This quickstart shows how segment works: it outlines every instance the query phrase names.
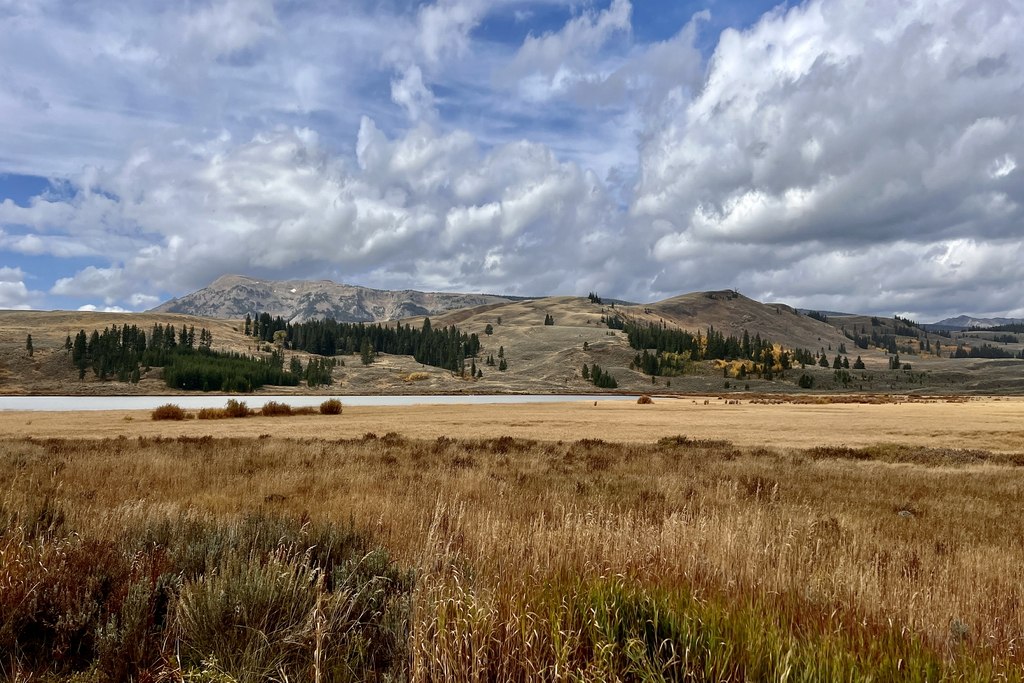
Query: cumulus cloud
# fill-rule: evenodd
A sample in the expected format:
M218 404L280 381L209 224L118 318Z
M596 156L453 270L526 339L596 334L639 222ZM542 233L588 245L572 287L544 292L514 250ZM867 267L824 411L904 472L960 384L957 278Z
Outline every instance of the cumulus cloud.
M424 123L398 138L389 138L367 117L358 132L356 168L324 151L317 137L304 130L278 130L237 145L223 139L175 153L175 147L139 154L130 161L131 170L100 174L97 181L108 193L81 191L66 202L94 215L93 201L105 207L110 194L120 197L115 210L104 213L110 230L130 242L143 224L152 241L146 248L119 253L117 266L90 266L56 282L50 293L65 296L86 291L110 304L124 300L136 306L152 303L139 290L180 291L203 286L224 272L261 272L283 276L339 271L381 284L398 282L449 289L482 289L537 293L575 287L576 271L559 266L562 255L611 230L612 208L598 178L574 164L560 161L548 148L524 141L485 151L465 132L439 133ZM610 240L605 247L572 259L596 265L616 247ZM39 221L57 209L47 206ZM21 220L31 221L30 209Z
M24 281L26 277L25 273L18 267L2 266L0 270L0 309L26 310L34 308L40 299L40 293L29 290Z
M480 290L532 294L588 291L641 300L730 285L759 298L829 309L911 312L925 319L955 312L990 313L1020 309L1010 294L1023 274L1024 169L1024 17L1018 4L1004 0L940 3L814 0L772 10L751 25L707 36L713 17L701 10L662 41L641 38L629 0L572 6L562 26L530 23L551 14L526 1L437 0L411 9L376 3L321 4L223 0L177 6L146 1L119 6L88 0L73 12L45 2L17 5L1 17L0 100L7 130L0 170L64 178L58 189L23 202L0 201L0 250L12 258L73 259L48 293L108 307L145 308L231 272L284 277L328 277L377 286ZM18 272L0 281L0 305L43 301ZM487 38L495 16L530 29L518 46Z
M756 251L760 262L726 270L758 292L780 292L806 301L842 283L835 305L876 307L900 294L942 306L951 288L959 292L988 272L1019 278L1021 263L1000 257L1019 250L1024 184L1015 163L1024 153L1024 121L1020 117L1024 70L1021 9L1009 3L854 4L822 0L771 13L748 31L725 30L717 44L702 91L692 100L669 92L640 149L641 172L631 213L634 219L652 226L653 258L663 267L658 286L665 291L706 277L709 251L737 257ZM956 266L957 260L929 258L934 253L968 253L976 267ZM919 290L907 275L916 271L926 274L934 289ZM955 296L956 305L970 305L965 296Z
M555 92L564 91L580 80L585 79L592 68L594 57L611 37L617 33L628 33L631 28L630 16L633 9L629 0L614 0L608 8L599 12L588 11L570 20L560 30L547 32L539 36L529 35L504 73L507 77L523 79L522 88L524 94L534 99L544 99Z
M106 306L100 307L94 304L84 304L86 305L79 306L77 310L84 312L95 312L122 313L129 312L128 310L118 306Z

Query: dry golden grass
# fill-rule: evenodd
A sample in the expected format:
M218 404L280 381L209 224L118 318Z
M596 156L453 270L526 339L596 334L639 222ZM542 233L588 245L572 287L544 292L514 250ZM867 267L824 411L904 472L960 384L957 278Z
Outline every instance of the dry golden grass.
M351 521L377 538L400 564L417 570L409 639L412 680L556 680L566 675L589 680L663 680L665 671L712 672L711 680L775 679L787 666L804 680L873 673L877 679L936 680L963 674L966 680L1021 676L1024 584L1024 517L1024 457L917 447L857 449L738 448L726 442L668 438L657 443L613 444L593 439L560 443L519 440L412 440L391 434L353 439L218 439L6 440L0 451L0 500L5 510L30 510L44 499L67 515L64 524L88 538L116 537L125 521L188 514L230 521L255 510L315 521ZM643 640L648 607L663 616L664 641ZM690 646L699 645L686 662L665 650ZM638 627L640 642L614 635ZM662 677L643 667L661 663ZM724 633L735 640L723 651Z
M669 398L654 396L654 405L640 406L631 401L611 402L574 401L560 404L470 405L424 405L405 407L362 407L345 405L344 419L328 421L312 416L272 422L260 417L236 421L188 421L180 423L152 423L143 411L59 413L0 412L0 436L23 437L214 436L257 436L271 431L278 436L302 437L311 433L327 438L352 438L368 432L397 432L409 437L433 438L456 435L489 438L507 435L553 441L572 440L584 436L618 442L641 442L681 433L700 439L727 439L741 446L769 445L806 448L822 445L859 446L882 443L909 443L928 446L1014 451L1024 449L1024 399L972 399L966 402L896 402L888 404L843 403L805 404L752 404L742 396Z

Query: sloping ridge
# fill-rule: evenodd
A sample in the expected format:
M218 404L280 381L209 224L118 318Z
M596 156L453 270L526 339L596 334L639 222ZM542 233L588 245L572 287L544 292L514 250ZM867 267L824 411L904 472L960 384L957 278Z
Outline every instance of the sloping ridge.
M412 290L381 290L324 280L316 281L294 280L282 281L264 280L236 275L224 275L205 288L154 307L151 312L167 312L219 318L242 318L246 315L258 315L265 312L295 322L328 317L345 322L377 322L423 315L432 315L469 307L508 302L508 298L493 295L428 292Z
M432 319L435 326L455 324L470 332L482 332L487 323L494 323L496 334L515 328L543 329L545 314L553 315L555 326L602 331L600 338L608 331L600 319L619 313L637 321L661 324L703 334L711 326L728 335L742 336L744 331L790 348L800 348L836 353L843 343L849 353L857 353L854 344L834 326L809 317L784 304L764 304L729 290L690 293L647 304L624 305L596 304L583 297L547 297L449 313ZM418 326L422 319L414 318L407 321Z
M745 329L750 335L759 334L764 338L791 348L804 348L812 351L823 349L837 351L840 344L846 343L849 350L853 344L835 327L804 315L786 304L762 303L731 290L688 293L646 305L626 309L630 315L655 323L664 322L692 332L704 331L711 326L725 334L740 336Z

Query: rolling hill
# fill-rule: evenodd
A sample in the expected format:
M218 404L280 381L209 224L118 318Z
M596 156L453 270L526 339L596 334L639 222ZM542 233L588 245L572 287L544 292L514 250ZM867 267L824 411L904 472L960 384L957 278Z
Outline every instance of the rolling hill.
M479 355L465 364L483 372L477 379L419 363L411 356L380 353L372 364L363 366L359 356L339 356L333 386L314 389L303 386L286 389L285 393L379 394L391 393L589 393L597 389L583 377L582 367L597 364L616 379L620 391L707 393L729 388L757 392L791 392L802 374L813 374L815 390L1024 392L1024 360L952 359L948 354L959 345L981 343L962 331L937 335L901 319L845 314L830 314L825 322L782 304L764 304L730 290L689 293L644 305L568 296L522 299L485 295L384 291L325 282L272 282L227 275L203 289L143 313L107 313L16 311L0 312L0 393L76 394L168 393L159 368L144 369L140 384L131 386L90 377L80 382L63 347L67 334L132 323L147 331L156 322L210 328L214 350L269 357L272 345L244 335L244 316L267 312L297 322L330 316L340 322L382 322L420 327L428 315L435 329L453 325L468 334L478 334L481 346ZM790 350L801 349L827 357L830 367L808 366L771 378L750 375L738 380L733 366L725 375L719 361L700 361L675 376L650 377L632 365L638 351L630 346L625 332L606 325L610 317L702 334L711 327L727 336L758 335ZM840 387L830 363L842 349L852 362L861 355L866 368ZM906 366L894 373L884 346L895 344ZM313 356L285 345L282 350L288 362L294 357L305 366ZM1020 340L990 340L1012 354L1024 347ZM508 367L503 371L486 361L504 355ZM27 355L26 335L33 335L35 355ZM868 348L858 347L851 337L858 337Z

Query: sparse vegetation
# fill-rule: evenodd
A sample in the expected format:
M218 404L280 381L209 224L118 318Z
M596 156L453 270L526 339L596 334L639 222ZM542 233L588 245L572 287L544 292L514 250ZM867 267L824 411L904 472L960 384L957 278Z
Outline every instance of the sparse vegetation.
M426 372L415 372L407 374L404 380L406 382L415 382L429 380L430 378L430 374Z

